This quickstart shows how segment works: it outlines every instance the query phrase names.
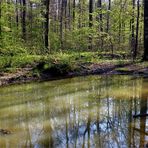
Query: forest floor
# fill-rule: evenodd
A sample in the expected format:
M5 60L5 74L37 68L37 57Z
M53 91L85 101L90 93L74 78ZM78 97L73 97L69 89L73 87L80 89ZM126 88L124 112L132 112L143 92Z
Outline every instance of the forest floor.
M115 55L114 54L114 58L110 55L104 54L106 55L97 55L94 53L92 54L85 53L81 54L65 54L61 56L53 55L55 56L47 57L34 57L24 58L21 65L21 61L18 62L20 64L16 64L13 59L10 60L13 60L8 62L7 63L7 68L6 66L0 69L0 86L19 83L23 83L35 81L41 81L59 79L77 76L96 75L100 75L104 74L111 75L111 74L126 75L143 76L148 77L148 62L143 62L137 61L135 62L125 59L122 57ZM14 65L12 65L12 61L15 63ZM15 59L16 61L16 56ZM9 67L8 65L9 62Z

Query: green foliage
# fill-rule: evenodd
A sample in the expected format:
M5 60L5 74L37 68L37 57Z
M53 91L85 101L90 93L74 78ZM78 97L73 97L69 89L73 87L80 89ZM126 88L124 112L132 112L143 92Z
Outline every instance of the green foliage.
M65 33L64 31L65 35L65 38L63 42L64 44L64 49L68 50L72 49L70 50L76 50L74 51L79 50L87 50L88 46L88 42L89 32L88 27L83 27L85 28L76 29L72 31L68 30L67 29Z
M39 0L30 0L26 6L27 7L26 24L26 40L23 39L22 32L22 19L19 14L25 9L19 3L17 4L11 1L2 1L1 6L1 14L0 23L2 31L0 41L0 70L3 71L4 69L26 67L26 65L32 65L35 63L39 62L39 63L43 62L41 69L47 70L52 67L56 67L57 71L60 73L59 69L62 69L66 71L66 69L73 69L77 67L78 63L91 62L100 62L104 60L112 59L111 55L116 55L120 54L121 59L125 59L125 56L129 58L131 54L131 20L133 16L133 10L132 1L127 0L123 3L120 2L120 0L113 1L111 5L111 10L107 10L109 4L103 1L102 2L102 8L95 8L92 14L93 18L92 27L89 26L89 18L88 1L82 1L76 4L74 11L63 13L62 20L61 19L61 13L58 13L62 10L55 11L52 3L51 6L49 30L49 37L50 49L44 48L44 28L45 18L44 14L46 10L45 6L43 6L43 1ZM141 4L140 10L141 12L139 26L139 49L143 49L143 17L142 15L143 7ZM135 6L134 13L135 21L137 16L137 9ZM17 10L19 19L18 23L17 25L16 18ZM114 56L115 61L120 62L117 56ZM109 27L107 32L107 19L109 22ZM139 55L142 55L142 50L139 50ZM92 51L88 48L92 45ZM73 13L75 13L75 17L73 19ZM102 20L100 20L100 15L102 15ZM134 24L136 27L136 20ZM67 5L67 8L71 5ZM68 68L64 69L64 66ZM106 54L108 56L103 56Z
M31 67L32 66L34 66L32 65L40 61L42 58L41 56L31 55L20 55L18 56L12 57L11 60L11 67L18 67L16 68L22 67L26 67L27 65Z
M35 64L43 59L41 56L32 55L28 55L22 54L23 55L11 56L0 56L0 71L5 71L5 69L17 68L30 67L34 66L34 64Z
M60 38L59 37L56 33L52 32L51 32L49 36L50 40L50 44L51 52L54 51L58 51L59 50L61 45L60 42Z
M11 66L11 58L9 57L5 57L1 56L0 59L0 71L2 71L6 68Z

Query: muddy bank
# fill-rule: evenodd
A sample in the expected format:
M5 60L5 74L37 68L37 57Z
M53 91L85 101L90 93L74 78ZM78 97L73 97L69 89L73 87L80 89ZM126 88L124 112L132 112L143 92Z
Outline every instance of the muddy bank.
M128 63L124 64L117 64L117 65L110 63L101 63L97 64L93 63L86 63L78 65L77 69L73 70L71 70L61 73L58 71L54 71L55 69L43 71L41 69L40 72L38 74L34 73L34 69L36 69L36 67L34 68L25 68L17 69L15 73L0 73L0 86L8 85L13 84L19 84L31 82L36 81L42 81L59 79L68 78L78 76L95 75L110 74L127 75L131 75L148 77L148 67L147 65L139 64Z

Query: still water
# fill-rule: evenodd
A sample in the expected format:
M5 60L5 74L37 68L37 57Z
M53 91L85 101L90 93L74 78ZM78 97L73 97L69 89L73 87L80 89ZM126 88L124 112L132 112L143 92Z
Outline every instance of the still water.
M148 142L148 117L141 117L133 118L134 115L147 113L148 87L148 79L144 78L136 78L129 76L89 76L87 77L80 77L76 78L52 81L47 82L16 85L0 88L0 148L61 148L117 148L140 147L146 146ZM3 128L11 133L6 134L2 133Z

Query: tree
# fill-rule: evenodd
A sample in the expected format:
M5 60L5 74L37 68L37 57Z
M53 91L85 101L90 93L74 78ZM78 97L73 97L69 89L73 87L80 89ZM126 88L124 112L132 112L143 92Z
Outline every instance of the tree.
M22 10L23 8L22 13L22 37L25 41L26 39L26 0L22 0L22 6L23 6Z
M138 43L139 29L139 23L140 9L140 5L139 0L137 2L137 16L136 29L136 39L135 43L134 54L133 52L134 57L132 57L136 59L137 55Z
M92 29L93 25L93 0L89 0L89 28ZM90 33L89 40L89 45L90 43L89 48L91 51L92 49L92 37Z
M2 28L1 30L2 25L1 20L1 14L2 8L1 4L2 6L2 1L0 1L0 40L2 37Z
M44 4L46 9L45 11L44 18L45 16L44 29L44 36L45 48L48 49L49 49L49 8L50 0L44 0Z
M131 23L132 27L131 25L131 32L132 30L131 35L131 45L132 51L131 52L133 55L133 60L134 58L135 44L135 25L134 24L135 20L135 16L134 18L135 14L135 0L132 0L132 16Z
M75 0L73 0L73 24L74 26L75 18L75 10L76 4ZM74 28L74 27L73 26L73 28Z
M16 13L16 23L18 29L19 21L18 8L18 0L16 0L16 11L15 9Z
M109 32L110 22L110 16L111 4L111 0L109 0L108 3L108 7L107 20L107 29L106 27L107 33Z
M143 60L148 61L148 1L146 0L144 0L144 53Z
M63 18L64 12L65 0L61 0L61 8L60 21L60 35L61 45L61 49L63 49Z
M98 4L99 14L99 20L98 20L100 24L100 29L98 30L102 33L103 33L103 21L102 8L102 0L98 0ZM103 43L102 34L101 36L101 51L103 48Z
M89 0L89 27L92 28L93 24L93 14L92 16L93 10L93 0Z
M42 53L44 47L49 51L50 48L53 51L57 51L61 49L67 50L68 49L83 50L92 49L97 52L99 48L103 51L110 51L114 49L114 54L117 52L122 51L126 52L125 55L132 51L131 57L137 57L142 54L140 48L143 42L143 24L142 20L143 14L139 14L143 12L143 7L141 7L141 0L0 0L0 35L4 42L0 42L4 49L16 49L16 44L18 49L24 49L28 52L35 53ZM144 49L143 59L147 60L148 50L147 40L148 33L146 28L148 24L147 19L145 19L145 50ZM146 9L148 9L145 2L145 18L146 18L148 14Z

